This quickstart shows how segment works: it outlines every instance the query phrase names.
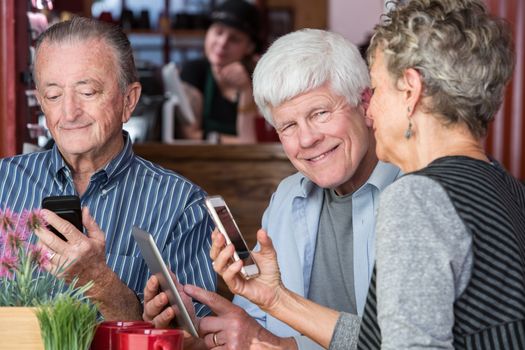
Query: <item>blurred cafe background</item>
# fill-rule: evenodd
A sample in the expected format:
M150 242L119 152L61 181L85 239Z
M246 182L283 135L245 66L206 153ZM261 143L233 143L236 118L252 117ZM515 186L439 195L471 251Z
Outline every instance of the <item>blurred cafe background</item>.
M169 144L192 145L199 142L180 139L177 133L177 125L183 117L181 109L178 85L172 83L178 69L186 61L203 56L203 43L211 9L222 2L221 0L0 0L0 158L45 147L49 140L44 119L34 95L34 85L31 75L33 45L36 37L49 25L75 15L90 16L122 26L129 36L134 52L143 90L139 105L130 121L125 126L136 145L148 145L158 147ZM262 26L261 35L263 46L270 44L275 38L294 30L308 27L334 30L356 44L365 47L369 33L385 9L386 0L251 0L261 11ZM486 145L490 154L504 164L514 176L525 180L525 158L523 154L525 131L524 113L525 85L525 2L521 0L486 0L487 5L492 12L507 19L511 24L515 36L516 64L514 78L509 86L503 107L486 140ZM261 116L256 123L257 145L251 145L256 151L265 145L279 149L277 135ZM208 140L201 143L214 143Z
M221 144L211 140L198 141L180 139L176 129L183 118L178 72L183 62L203 56L203 43L211 9L220 4L222 0L0 0L0 157L41 150L50 142L42 113L34 96L34 85L31 75L33 47L36 36L52 23L67 19L75 15L90 16L121 25L130 38L143 88L140 103L129 122L124 125L134 141L134 149L137 154L185 176L211 194L221 194L228 203L235 218L249 245L253 246L262 215L276 186L285 177L296 172L283 151L273 130L260 116L256 123L257 142L249 144ZM260 9L262 22L261 39L266 46L281 35L302 28L328 29L342 34L349 40L364 49L371 30L387 6L385 0L251 0ZM504 103L490 130L485 143L489 154L499 161L517 178L525 181L525 120L525 0L486 0L487 6L494 14L506 18L512 27L515 40L516 62L514 76L506 91Z
M178 76L178 71L184 62L202 57L205 33L210 23L209 16L212 9L224 1L218 0L2 0L0 19L2 69L0 75L4 88L0 94L1 136L0 157L46 147L50 136L45 127L45 119L34 96L34 84L31 77L33 46L38 35L50 25L58 21L66 20L75 15L88 16L120 25L128 35L132 46L143 89L140 101L131 119L124 127L130 134L134 143L158 142L168 144L185 143L177 131L178 124L185 121L180 84L172 83ZM264 48L277 37L295 29L307 27L328 28L329 0L249 0L260 9L262 26L260 36ZM272 128L261 117L256 120L257 142L274 142L278 140ZM382 11L383 0L376 0L369 17L369 23L359 25L362 38ZM350 8L354 13L358 10Z

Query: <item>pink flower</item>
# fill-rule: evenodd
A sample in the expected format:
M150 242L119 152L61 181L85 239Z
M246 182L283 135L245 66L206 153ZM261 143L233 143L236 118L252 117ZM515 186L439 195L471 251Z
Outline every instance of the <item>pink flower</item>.
M7 208L2 211L0 208L0 233L2 232L6 232L15 230L16 226L17 223L19 218L17 213L13 212L11 209Z
M19 259L23 259L29 254L32 262L36 264L41 270L48 263L48 259L39 248L29 243L29 238L32 232L37 228L47 224L41 214L40 210L26 210L20 215L7 208L0 212L0 276L12 277L19 266Z
M18 251L25 243L26 239L24 239L25 235L22 234L18 231L9 231L4 237L3 241L4 249L7 249L13 251Z
M0 277L5 277L12 278L14 275L15 270L17 270L18 266L18 257L13 252L9 250L5 250L3 255L0 259Z
M20 224L19 226L23 227L28 234L33 231L41 227L46 227L48 224L44 218L42 214L40 209L35 209L31 210L24 210L20 218Z
M15 271L9 270L5 268L1 265L0 266L0 278L14 279L14 272Z
M48 254L41 248L39 248L33 245L29 244L28 247L28 253L31 254L31 260L38 265L39 270L43 270L45 266L49 265L49 261Z

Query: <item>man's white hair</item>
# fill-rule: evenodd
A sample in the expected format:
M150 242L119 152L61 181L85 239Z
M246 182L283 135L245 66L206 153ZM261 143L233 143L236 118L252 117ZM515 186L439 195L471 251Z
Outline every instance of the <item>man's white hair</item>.
M370 84L368 69L365 62L356 46L338 34L322 30L312 29L303 29L283 36L276 40L258 62L253 75L253 90L255 101L267 121L273 125L273 120L270 108L279 106L283 103L299 95L328 83L334 93L344 96L352 106L357 106L361 101L361 94Z

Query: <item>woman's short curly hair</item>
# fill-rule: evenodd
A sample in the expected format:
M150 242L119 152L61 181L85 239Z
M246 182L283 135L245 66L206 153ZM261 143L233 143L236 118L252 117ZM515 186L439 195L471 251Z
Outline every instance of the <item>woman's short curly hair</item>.
M376 48L383 51L388 70L394 79L399 79L407 68L414 68L420 73L424 82L424 95L431 97L430 101L425 107L429 113L440 115L446 124L465 123L476 137L480 137L486 134L488 124L492 121L502 102L505 86L511 76L514 62L511 35L507 24L504 20L489 15L482 0L409 0L395 2L393 9L384 16L382 23L376 26L368 51L368 61L372 64Z

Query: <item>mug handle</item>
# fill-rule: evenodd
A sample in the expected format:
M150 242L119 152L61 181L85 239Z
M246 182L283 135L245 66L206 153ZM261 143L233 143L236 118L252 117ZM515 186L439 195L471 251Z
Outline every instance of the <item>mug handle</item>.
M154 350L173 350L172 344L167 340L165 339L157 339L154 344Z

